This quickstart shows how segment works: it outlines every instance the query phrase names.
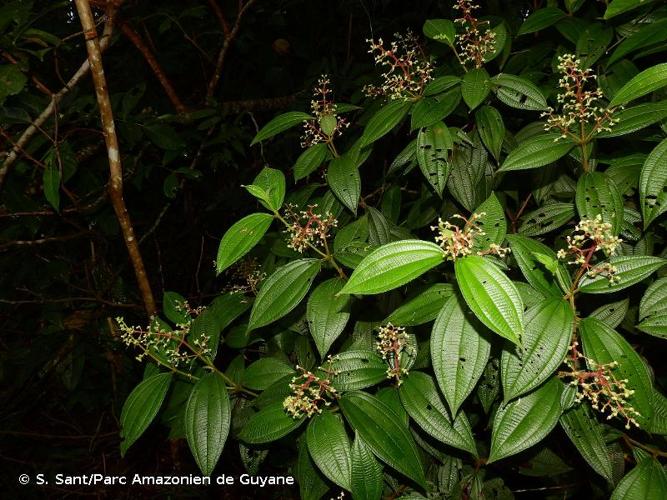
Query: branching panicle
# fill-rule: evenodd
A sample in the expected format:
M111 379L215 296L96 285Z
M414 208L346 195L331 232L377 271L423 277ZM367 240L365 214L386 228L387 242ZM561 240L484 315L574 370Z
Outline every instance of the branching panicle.
M330 81L328 75L322 75L318 81L313 93L314 98L311 102L311 111L315 118L304 122L304 131L301 137L301 145L303 149L319 143L331 143L336 136L340 136L343 132L351 124L344 118L336 115L337 107L331 96Z
M295 419L305 416L310 417L316 414L322 413L323 408L331 405L332 401L338 398L338 394L335 388L331 384L330 380L321 378L309 371L297 365L296 369L301 373L293 378L289 386L293 394L284 399L283 406L286 412Z
M479 219L486 215L483 211L480 213L474 213L468 218L456 213L451 217L465 221L463 228L439 218L437 226L431 226L431 229L437 233L435 240L445 252L445 259L455 261L458 257L463 257L473 254L473 250L476 238L486 234L480 227ZM497 244L491 243L488 249L476 252L477 255L485 255L494 254L504 258L510 250Z
M383 359L388 363L387 374L387 378L391 379L395 379L399 386L402 382L402 376L408 374L408 370L401 367L401 356L403 352L414 353L414 348L410 343L409 335L405 332L405 328L388 323L388 324L379 328L378 337L376 344L376 348Z
M461 61L464 65L470 63L476 68L481 68L485 62L485 58L490 54L494 52L496 44L495 32L491 30L488 21L479 21L473 12L481 7L470 0L458 0L453 8L459 11L460 17L455 19L455 23L460 24L463 28L463 32L456 35L456 43L459 48L458 55Z
M327 212L323 215L314 212L318 205L309 205L305 211L297 211L295 206L289 204L285 209L285 218L290 225L285 231L289 236L288 247L298 252L303 253L310 245L324 247L331 229L337 227L338 221L331 213Z

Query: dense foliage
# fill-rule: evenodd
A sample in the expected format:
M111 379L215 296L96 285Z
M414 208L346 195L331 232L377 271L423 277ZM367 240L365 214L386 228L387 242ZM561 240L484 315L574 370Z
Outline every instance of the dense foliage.
M146 90L142 80L112 99L123 143L136 154L131 181L151 205L157 199L155 230L171 202L191 180L217 178L197 166L204 147L221 148L209 158L212 168L224 168L243 155L257 154L251 176L243 172L206 203L225 205L224 196L234 196L233 221L227 212L216 245L215 269L208 272L214 297L203 300L199 280L204 244L197 241L196 294L174 287L163 293L161 312L148 318L125 312L127 285L113 278L120 258L100 275L100 265L86 272L95 281L95 299L111 308L97 317L105 345L117 355L122 345L144 365L143 379L127 396L119 414L121 455L141 456L140 438L159 419L173 443L184 439L202 475L244 470L251 474L292 474L297 480L300 498L512 498L515 493L539 491L540 497L667 498L667 474L660 461L667 457L667 411L662 360L667 329L666 229L667 179L667 8L661 2L569 0L501 8L459 0L418 20L421 31L371 33L358 52L370 64L338 71L333 66L315 80L303 105L268 119L249 136L247 124L227 122L213 96L194 93L185 104L169 99L177 111L199 99L203 106L162 117L149 108L135 109ZM38 137L7 180L5 206L12 212L46 209L27 194L33 188L81 236L90 231L65 215L82 209L78 193L86 191L95 211L103 184L104 154L89 173L76 170L82 123L95 122L94 97L86 93L56 114L52 142ZM7 119L23 125L42 102L24 92L26 69L18 63L1 67ZM34 239L43 228L39 213L2 231L9 249L27 230ZM155 162L141 160L145 148L164 172L159 192L148 188ZM65 375L83 370L72 341ZM118 232L109 210L93 219L114 235ZM58 139L59 120L65 122L66 139ZM55 284L38 280L42 295ZM92 242L89 251L95 261L99 243ZM166 16L164 32L175 29ZM92 307L76 314L97 314Z

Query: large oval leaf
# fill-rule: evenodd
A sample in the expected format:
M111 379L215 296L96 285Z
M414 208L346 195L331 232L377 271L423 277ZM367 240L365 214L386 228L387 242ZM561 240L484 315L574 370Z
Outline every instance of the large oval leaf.
M514 149L510 152L498 171L508 171L532 169L540 167L554 162L564 156L573 148L574 144L566 139L559 139L560 135L556 133L546 133L531 137L522 142Z
M387 364L376 352L368 350L349 350L336 355L329 366L333 373L331 377L332 384L339 390L345 391L361 389L375 385L387 379Z
M646 458L638 463L620 482L612 493L611 500L664 500L667 496L667 474L662 465L654 458Z
M613 180L603 173L597 172L589 172L582 175L578 180L576 194L576 204L580 219L595 219L597 215L601 216L603 221L612 225L612 234L617 235L621 229L623 222L623 199L621 194Z
M439 196L441 196L447 182L451 166L449 160L449 153L453 146L453 140L447 127L444 123L441 122L420 130L417 140L417 150L416 157L423 175Z
M541 207L526 214L523 218L523 222L519 228L519 232L525 236L539 236L550 232L561 227L571 220L575 217L575 209L572 203L551 202L546 204Z
M523 323L523 304L519 293L509 278L495 265L490 261L482 257L473 255L457 259L455 266L456 279L462 294L467 304L481 322L491 330L514 343L519 343L524 330Z
M263 283L252 308L249 322L248 330L252 330L271 323L287 314L297 306L308 292L313 281L320 269L321 262L316 259L300 259L291 262L279 268Z
M667 210L667 139L663 139L651 152L646 159L641 170L639 184L639 189L641 206L644 223L644 228L648 227L650 223Z
M617 269L615 274L617 281L610 282L608 278L604 276L600 276L593 278L587 276L581 280L579 288L580 292L596 294L616 292L638 283L646 278L666 264L667 260L658 257L648 256L618 256L609 258L608 262Z
M262 238L270 226L274 217L266 213L254 213L243 218L230 227L224 235L220 243L217 255L216 264L216 271L219 274L232 265L249 252Z
M305 417L296 419L287 414L284 409L282 401L270 404L251 416L238 435L238 439L250 444L259 444L271 442L283 437L299 427L305 421Z
M303 151L296 161L293 169L294 171L294 176L297 181L309 175L319 168L325 161L328 155L328 146L324 143L318 143Z
M416 326L432 321L437 317L439 312L446 301L453 293L453 288L452 284L446 283L438 283L429 286L410 297L389 315L384 321L384 323L391 323L395 325L408 326Z
M475 121L481 139L484 145L497 161L499 159L502 146L506 132L502 116L496 108L487 105L479 108L475 114Z
M340 406L347 421L359 434L374 454L383 461L396 470L414 481L422 487L425 487L425 477L423 467L417 447L408 429L397 414L388 406L375 397L363 392L351 392L344 395L339 402Z
M451 410L452 415L456 415L462 403L473 390L482 374L488 361L491 347L488 331L476 320L475 316L464 308L463 300L458 295L453 295L447 301L442 308L433 326L430 347L433 370L439 386L444 395Z
M611 138L625 135L642 129L648 126L661 121L667 117L667 101L642 104L622 110L614 115L614 119L620 120L614 124L610 131L604 131L596 136L600 138Z
M370 118L359 141L362 147L368 145L384 136L394 128L405 116L413 103L400 100L393 100L383 107Z
M609 105L611 107L619 106L646 95L667 85L667 63L663 63L652 66L636 75L621 88L614 96Z
M361 261L340 293L367 295L381 293L396 288L413 280L444 261L444 252L437 244L420 240L403 240L386 244L376 249Z
M538 443L548 435L558 422L561 412L561 405L560 401L563 385L557 378L553 378L538 389L529 394L500 407L496 413L493 424L491 448L488 463L516 454Z
M461 89L462 96L464 101L470 110L473 110L483 102L489 94L491 85L490 81L490 77L487 71L483 68L475 68L465 73L462 80Z
M357 166L357 160L356 155L348 154L340 157L335 158L330 162L327 173L327 181L331 189L339 200L351 211L356 215L361 191L361 180Z
M548 104L543 94L537 86L530 81L524 78L513 75L501 73L491 79L492 83L496 86L494 89L499 100L509 106L517 109L537 111L542 111L548 108Z
M525 315L525 331L522 340L522 348L509 345L503 350L501 364L501 379L503 384L504 400L508 401L528 392L540 385L554 372L563 361L567 353L574 325L574 314L568 302L557 298L550 298L530 309Z
M308 299L306 316L311 334L321 356L323 359L333 343L343 331L350 317L350 296L335 296L343 288L344 282L337 277L324 282L317 286Z
M295 370L286 362L274 357L265 357L251 363L243 372L242 382L245 387L255 390L264 390L276 382L283 377L294 374Z
M327 411L313 417L307 428L306 437L309 452L314 462L322 473L337 485L349 491L351 487L351 447L349 438L342 420L339 416Z
M534 11L527 17L517 32L517 36L537 32L555 24L566 16L565 12L555 7L546 7Z
M204 475L210 476L217 463L222 452L229 432L231 417L231 410L230 401L224 381L218 373L211 372L205 375L197 382L193 388L186 405L184 419L185 432L188 444L197 464Z
M661 338L667 338L667 278L661 278L649 286L641 300L639 310L639 324L637 328L642 331Z
M316 468L310 456L305 438L302 437L299 441L299 449L296 467L296 477L299 487L300 496L301 500L320 500L325 493L329 490L330 485L323 476Z
M312 116L306 113L293 111L279 115L274 118L261 129L259 131L251 142L251 146L263 140L267 139L304 122L305 120L314 119Z
M359 434L355 432L355 438L352 446L351 455L351 489L353 500L376 500L382 497L383 483L382 465L377 460Z
M122 409L120 419L122 443L119 445L122 457L134 442L140 437L150 424L157 414L170 386L172 378L172 372L155 374L147 378L135 387L125 402Z

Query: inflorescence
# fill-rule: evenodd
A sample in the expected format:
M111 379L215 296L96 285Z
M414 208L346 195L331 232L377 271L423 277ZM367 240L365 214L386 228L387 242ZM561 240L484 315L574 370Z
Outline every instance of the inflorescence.
M389 323L379 328L378 337L376 344L376 349L384 360L388 363L387 374L387 379L395 379L399 386L402 382L401 376L408 374L408 370L401 367L401 356L403 352L414 353L414 348L410 343L410 339L404 327L395 326Z
M577 141L587 142L595 135L604 131L611 131L613 126L618 123L618 119L613 117L615 108L603 107L600 102L603 96L602 90L597 86L593 89L586 89L598 77L589 69L582 69L580 60L573 54L564 54L558 58L558 69L562 75L559 81L560 91L557 96L557 102L562 106L559 114L552 106L540 116L548 118L545 127L545 131L558 130L561 134L556 140L570 137Z
M256 258L249 257L240 261L229 270L229 275L231 283L225 290L231 293L257 295L260 283L266 278L266 273L262 271L262 267L259 263Z
M439 218L437 226L431 226L431 230L437 232L435 240L445 252L445 259L454 261L459 257L464 257L472 254L475 243L475 239L486 234L480 227L479 219L486 215L484 212L479 213L473 213L469 219L457 213L451 217L465 221L463 228ZM494 254L504 258L510 250L495 243L491 243L488 249L476 252L477 255L485 255Z
M562 260L570 257L568 264L581 266L590 278L601 276L607 277L611 283L618 282L617 268L608 262L592 265L591 260L596 252L600 249L608 257L615 253L623 241L618 237L613 235L611 223L603 222L602 216L598 214L595 219L583 219L575 227L574 234L567 237L568 248L558 250L557 257Z
M481 21L476 18L472 11L479 9L479 5L475 4L470 0L458 0L453 9L460 11L460 17L455 19L455 23L460 24L463 28L463 32L456 35L456 42L459 48L458 54L463 64L471 63L476 68L481 68L485 62L485 58L490 54L494 52L496 43L495 32L491 30L488 21Z
M315 118L304 122L304 130L301 140L301 147L306 148L319 143L331 143L334 137L342 135L343 131L351 124L344 118L340 117L336 114L337 108L335 103L331 98L330 81L328 75L322 75L318 81L313 93L315 98L311 101L311 111Z
M292 394L284 399L283 403L283 407L288 414L294 418L300 418L304 416L310 417L316 414L322 413L323 408L331 405L332 401L338 398L338 394L335 388L331 384L330 380L319 377L304 368L297 365L296 367L300 374L292 378L289 386L292 392Z
M381 76L383 80L381 86L367 85L363 88L364 94L370 97L383 96L393 100L410 100L421 96L426 85L432 78L433 67L425 57L414 34L409 31L405 34L395 33L389 48L385 48L382 38L376 41L372 39L366 40L370 45L369 53L374 55L375 64L385 69Z
M578 389L576 397L578 403L585 399L589 401L593 409L607 415L607 420L617 417L625 419L625 429L630 429L632 425L639 427L636 418L641 416L628 401L635 391L627 387L628 379L617 379L613 371L618 367L618 362L614 361L609 363L601 364L583 355L578 349L579 344L575 339L569 347L570 353L565 360L569 370L559 372L559 377L571 379L570 384ZM577 367L580 360L584 360L590 369L586 370Z
M318 205L309 205L305 211L297 211L295 205L288 205L285 209L285 218L289 224L288 228L284 231L289 235L288 247L298 252L302 253L310 246L321 246L325 247L331 228L337 227L338 221L332 214L328 212L323 215L314 212Z

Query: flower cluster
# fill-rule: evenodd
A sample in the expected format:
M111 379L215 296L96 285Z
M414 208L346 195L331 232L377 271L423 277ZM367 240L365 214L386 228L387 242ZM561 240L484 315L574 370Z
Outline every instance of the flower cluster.
M340 136L343 132L350 124L345 118L340 117L336 115L337 107L330 95L332 92L329 86L330 82L329 77L323 74L318 81L313 93L315 99L311 100L311 111L315 119L304 121L304 132L301 138L301 147L306 148L319 143L330 143L335 136Z
M376 348L383 359L388 363L387 374L387 378L396 380L397 384L400 385L402 381L400 376L409 374L407 370L401 367L401 354L405 351L410 353L414 351L414 347L410 344L410 340L408 335L403 327L398 327L390 323L379 328L378 337L376 344Z
M372 39L366 40L370 45L369 53L373 55L375 64L385 69L381 76L383 81L380 86L366 85L362 90L368 97L383 96L393 100L409 100L421 96L426 85L432 78L433 66L426 59L419 45L416 36L409 31L403 35L398 33L394 34L394 39L387 49L381 37L376 41Z
M603 131L611 131L612 127L618 123L618 119L613 117L615 108L602 107L600 103L603 96L602 90L597 86L593 89L588 88L598 77L589 69L582 69L581 61L572 54L566 54L559 57L558 69L562 75L559 81L560 91L557 96L557 100L561 107L560 114L550 107L540 116L548 118L545 127L545 131L558 130L561 134L556 140L571 137L578 141L588 142L593 136Z
M256 295L260 284L266 277L266 273L262 271L261 266L256 258L247 258L240 261L229 270L231 285L225 289L231 293L248 294Z
M495 32L490 29L488 21L481 21L476 18L472 11L479 9L479 5L475 4L470 0L458 0L453 9L460 11L460 17L455 19L455 23L460 24L463 28L463 32L456 35L456 42L459 48L458 56L463 64L472 63L475 68L481 68L485 62L485 58L495 50L496 41L495 36Z
M464 257L472 254L476 238L486 234L480 227L479 219L487 214L483 212L479 213L473 213L469 219L457 213L451 217L465 221L463 228L439 218L437 226L431 226L431 230L437 232L435 240L445 252L445 256L446 260L455 260L459 257ZM477 255L485 255L494 254L504 258L510 250L492 242L487 250L477 252Z
M293 377L289 386L292 392L283 402L283 407L288 414L294 418L300 418L305 415L309 417L322 412L323 407L331 405L331 401L339 397L336 390L328 379L323 379L297 365L296 369L301 372L298 376Z
M296 211L294 205L287 205L285 212L285 217L289 224L285 232L289 235L288 247L298 252L303 253L310 245L326 247L329 235L329 231L338 224L337 219L329 212L323 215L313 212L317 205L309 205L305 211Z
M636 418L641 416L630 403L628 399L634 394L634 390L627 387L628 379L617 379L613 371L619 366L616 361L600 364L582 354L578 349L579 344L575 339L569 347L570 353L565 360L569 370L559 372L559 377L571 379L570 385L577 387L578 391L576 397L578 403L585 399L589 401L593 409L607 415L607 420L617 417L625 419L625 429L630 429L631 425L639 427ZM579 360L584 360L590 369L588 370L578 368Z
M614 266L607 262L593 266L590 261L599 249L608 257L615 253L622 243L621 239L613 235L611 223L603 222L602 216L598 214L594 219L583 219L575 227L574 234L567 237L568 248L558 250L557 257L562 260L569 257L573 258L568 263L574 265L580 265L587 273L589 277L604 276L612 282L618 281L617 270Z

